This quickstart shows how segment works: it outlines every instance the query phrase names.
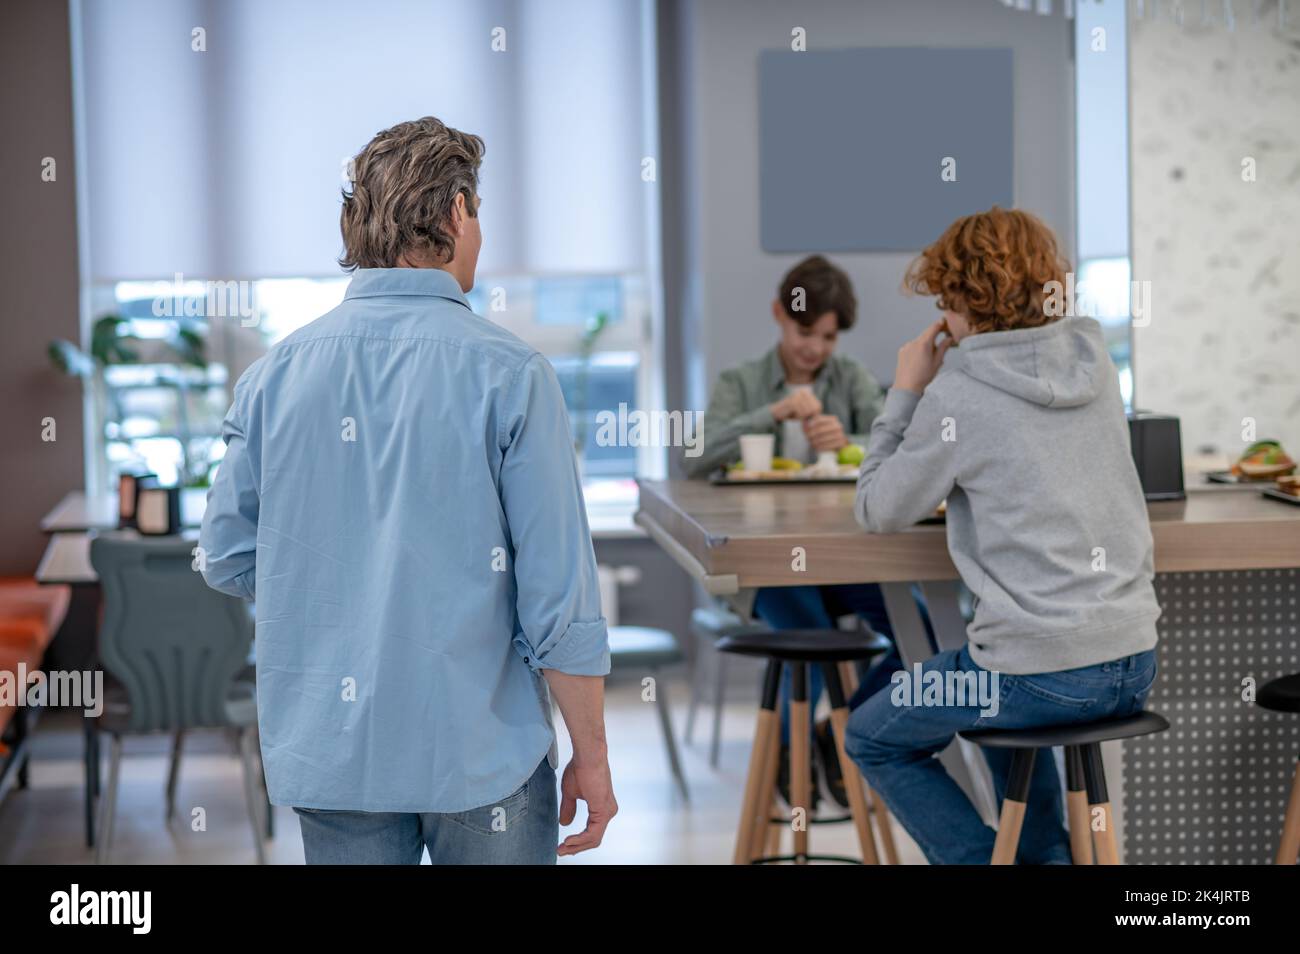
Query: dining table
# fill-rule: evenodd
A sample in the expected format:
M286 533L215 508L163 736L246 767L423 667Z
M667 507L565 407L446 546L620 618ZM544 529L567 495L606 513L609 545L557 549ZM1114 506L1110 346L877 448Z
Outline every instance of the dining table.
M1154 545L1154 586L1160 603L1158 677L1147 704L1171 721L1169 732L1104 746L1120 843L1128 862L1261 863L1275 851L1300 740L1300 720L1287 720L1254 706L1250 688L1300 669L1300 505L1264 496L1257 487L1200 485L1190 480L1186 499L1150 501L1147 508ZM766 587L879 583L900 655L907 667L965 643L971 600L948 553L946 525L931 521L891 534L870 534L858 526L853 515L855 483L750 482L730 485L701 480L639 480L639 507L633 519L708 593L749 621L757 590ZM990 823L996 818L996 803L987 767L975 746L958 738L939 758ZM930 624L928 631L916 597L924 601Z
M119 530L118 501L115 492L90 494L83 491L73 491L64 496L41 520L40 528L49 538L34 577L39 583L71 585L75 587L98 585L98 576L90 562L90 543L94 536L103 532L136 533L131 530ZM587 509L588 523L593 540L619 540L644 537L644 532L633 521L627 507L620 501L598 502L588 500ZM196 539L207 505L207 488L183 488L180 498L182 536Z

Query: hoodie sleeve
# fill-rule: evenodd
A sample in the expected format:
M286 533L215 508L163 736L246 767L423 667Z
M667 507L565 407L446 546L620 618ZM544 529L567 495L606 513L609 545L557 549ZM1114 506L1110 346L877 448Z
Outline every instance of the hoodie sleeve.
M894 388L888 392L882 412L873 423L870 440L858 482L854 510L857 522L872 533L890 533L902 530L931 514L948 495L956 482L957 420L943 411L942 403L932 384L924 395Z
M865 448L868 442L867 436L874 422L882 412L885 395L883 390L871 373L855 361L853 363L850 395L852 419L847 439L852 444L859 444Z

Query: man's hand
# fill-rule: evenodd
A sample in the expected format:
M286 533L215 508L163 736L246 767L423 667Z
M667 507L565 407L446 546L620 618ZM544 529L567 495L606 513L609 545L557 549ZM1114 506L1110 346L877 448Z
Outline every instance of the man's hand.
M939 319L928 327L916 338L904 344L899 351L893 387L921 394L936 375L942 364L944 356L955 341L945 333L936 343L936 337L945 331L944 319Z
M603 718L603 677L571 675L547 668L543 674L561 711L573 746L573 757L562 774L559 820L561 825L571 824L576 816L576 802L581 800L587 803L587 823L584 831L567 837L557 848L558 856L573 855L599 846L609 823L618 809L613 793Z
M575 756L566 767L562 775L559 820L561 825L571 824L576 816L577 800L583 800L587 806L587 821L584 831L566 837L556 850L559 856L573 855L600 846L608 823L618 811L612 788L612 780L607 758L601 757L584 761Z
M804 420L820 414L822 410L822 405L820 401L810 389L799 388L781 400L771 405L771 409L774 419L779 422L790 420Z
M837 451L849 444L841 422L835 415L820 414L806 420L803 425L803 429L811 447L818 452Z

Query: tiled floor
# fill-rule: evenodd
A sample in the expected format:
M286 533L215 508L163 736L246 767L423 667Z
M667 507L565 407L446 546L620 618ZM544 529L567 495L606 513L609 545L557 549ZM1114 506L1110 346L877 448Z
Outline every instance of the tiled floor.
M608 686L607 721L616 794L621 808L601 848L562 863L649 864L729 863L745 775L756 703L735 690L725 710L719 770L711 770L706 759L710 711L702 708L694 745L681 749L691 793L690 804L684 803L671 781L656 716L640 698L640 684L625 681ZM212 731L188 738L178 794L177 819L169 824L164 819L164 783L167 764L167 740L161 737L127 740L111 861L124 864L245 864L254 860L238 761L228 738ZM78 718L55 712L43 719L34 744L30 789L12 791L0 806L0 863L87 863L92 859L83 837L81 738ZM269 862L298 865L304 859L295 816L290 808L276 808L276 836L268 845ZM816 826L811 833L814 850L856 856L856 841L850 825ZM687 687L678 679L671 683L679 742L685 719ZM903 863L924 863L919 851L896 824L895 836ZM191 830L191 811L198 805L206 811L206 831Z

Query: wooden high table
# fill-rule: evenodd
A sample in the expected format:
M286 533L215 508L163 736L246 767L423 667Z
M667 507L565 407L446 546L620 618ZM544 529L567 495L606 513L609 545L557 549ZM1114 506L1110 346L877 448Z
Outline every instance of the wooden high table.
M1264 711L1243 698L1249 688L1300 669L1300 506L1263 497L1256 488L1191 489L1185 501L1152 502L1148 508L1155 546L1156 590L1161 607L1158 678L1147 705L1170 719L1170 732L1122 743L1108 743L1107 760L1119 834L1127 862L1264 863L1276 850L1300 736L1300 720ZM852 513L854 485L715 486L703 481L641 481L637 523L710 593L723 598L747 618L758 587L879 582L900 652L908 667L938 651L961 647L966 639L959 578L948 552L944 525L920 525L892 535L868 534L857 526ZM989 821L997 817L987 770L972 745L960 741L940 756ZM932 645L911 592L915 584L924 595L937 645Z

